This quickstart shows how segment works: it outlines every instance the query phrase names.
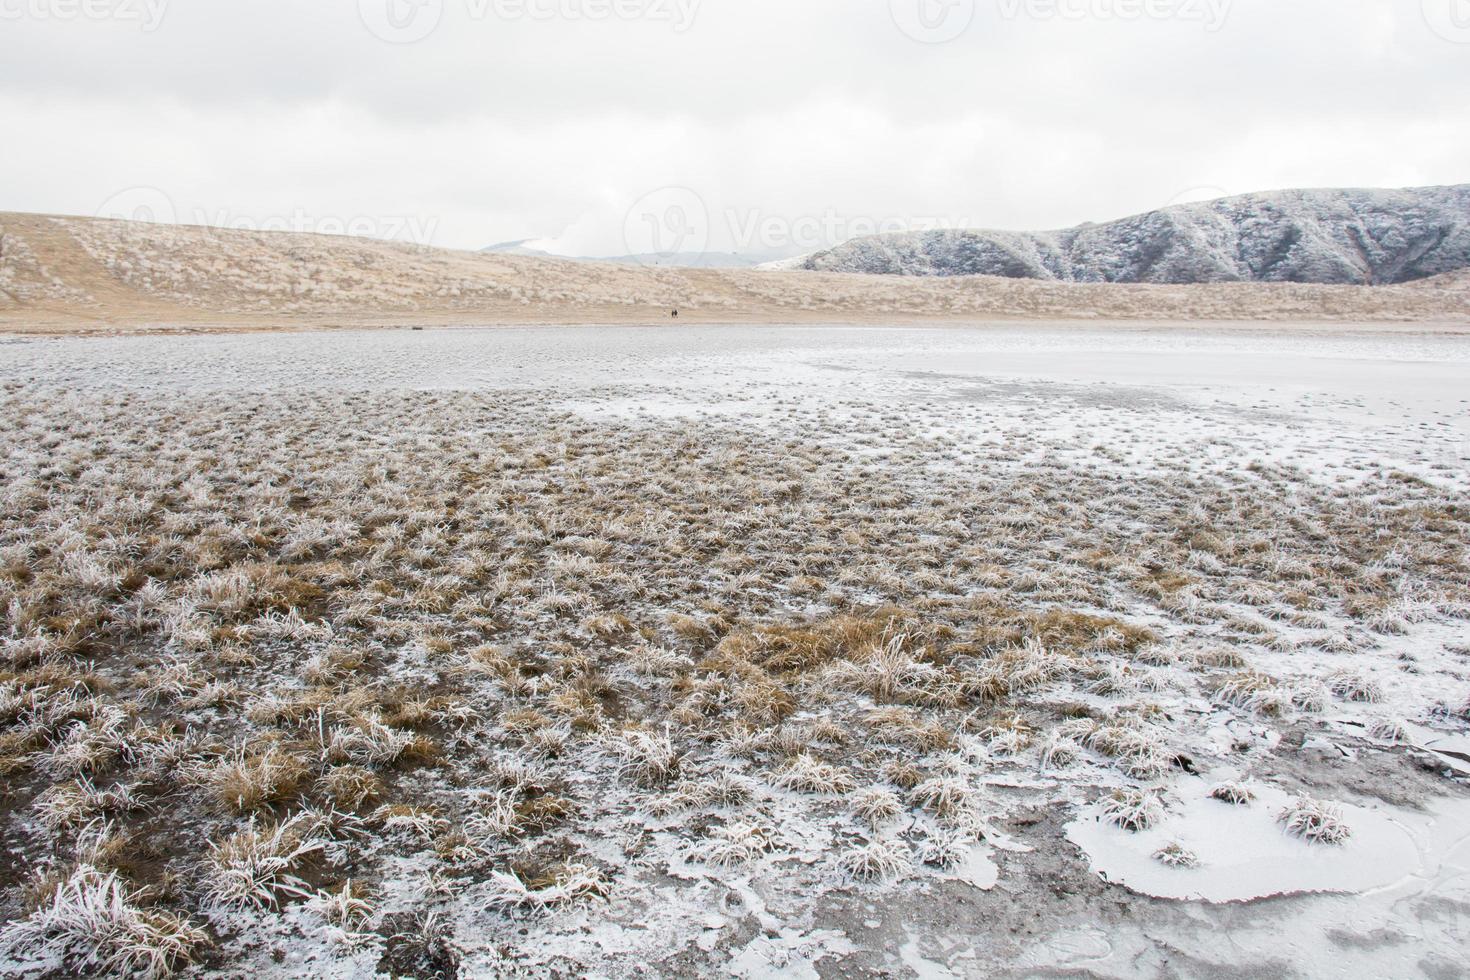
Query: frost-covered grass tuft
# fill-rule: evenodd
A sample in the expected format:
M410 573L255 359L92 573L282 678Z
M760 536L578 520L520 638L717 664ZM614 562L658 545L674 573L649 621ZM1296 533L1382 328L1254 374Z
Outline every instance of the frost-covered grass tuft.
M272 745L261 751L251 753L242 748L218 764L207 776L219 806L227 811L250 813L290 798L306 779L308 768L304 761L280 746Z
M921 659L923 651L914 649L912 639L904 633L875 642L868 650L856 653L853 661L844 661L833 665L830 676L835 684L866 693L878 702L911 701L921 702L943 696L939 693L946 684L946 677L942 671Z
M319 719L318 730L323 758L334 763L352 763L362 766L381 766L399 759L414 745L415 737L412 733L395 729L383 723L379 718L368 716L353 720L352 724L328 730L324 730Z
M1279 716L1285 712L1290 703L1290 695L1281 689L1275 679L1267 675L1256 673L1240 673L1227 678L1216 687L1213 697L1217 703L1229 705L1267 716Z
M1377 703L1383 700L1383 691L1376 681L1363 675L1349 671L1343 671L1333 675L1329 681L1330 689L1335 696L1345 701L1361 703Z
M415 806L408 804L392 804L379 807L371 815L370 819L387 833L401 832L427 842L432 840L441 832L447 828L447 821L432 808Z
M903 811L903 805L898 795L891 790L884 787L873 787L857 793L853 800L854 813L862 820L875 827L898 817Z
M1136 780L1157 780L1166 775L1173 766L1173 758L1166 752L1157 746L1150 746L1120 755L1115 762L1115 766L1128 778Z
M38 819L48 829L55 831L80 828L97 819L112 815L130 813L142 808L142 804L130 786L120 784L104 789L96 786L89 780L83 777L72 782L56 784L39 795L32 804Z
M1161 863L1173 868L1190 869L1199 867L1200 863L1198 856L1178 842L1172 842L1154 853L1153 857Z
M703 859L712 864L729 867L748 863L757 859L772 849L771 834L753 823L737 822L718 827L712 831L702 848Z
M849 792L854 784L851 775L843 769L823 762L807 754L799 754L774 776L776 783L784 788L801 792L824 794L839 794Z
M955 776L938 776L925 781L914 787L909 794L910 802L940 816L949 816L959 813L970 805L975 797L975 791L963 778Z
M1384 717L1371 719L1368 725L1368 732L1371 738L1395 744L1407 744L1410 739L1407 731L1402 722L1395 719Z
M1244 670L1249 667L1249 661L1238 651L1230 647L1215 647L1204 650L1197 651L1193 658L1196 665L1207 669L1211 668L1237 670Z
M285 898L306 898L312 893L306 883L297 873L305 859L323 850L325 845L318 835L315 822L303 814L283 823L261 827L251 826L237 833L219 845L212 845L205 876L208 903L223 908L274 908Z
M686 658L671 650L655 647L641 647L628 654L628 665L641 677L650 679L670 676L681 666L687 663Z
M1041 761L1044 768L1051 769L1058 769L1065 768L1073 763L1079 756L1081 747L1074 739L1058 735L1054 733L1048 740L1042 751Z
M1292 688L1290 697L1292 705L1305 712L1315 714L1325 712L1330 702L1330 692L1325 685L1315 682L1308 682Z
M1102 697L1122 697L1134 692L1139 686L1137 677L1126 669L1110 664L1085 685L1084 689L1089 693Z
M854 845L841 854L840 862L843 869L855 879L866 881L890 881L906 874L913 868L908 849L901 841L881 838L864 844Z
M695 792L702 801L715 806L735 806L749 802L754 794L754 789L751 782L748 778L732 772L724 771L702 780L696 784Z
M1156 794L1135 787L1116 790L1102 799L1100 806L1100 814L1104 820L1130 832L1137 832L1149 829L1163 817L1164 809Z
M1470 721L1470 697L1467 697L1463 702L1440 702L1431 710L1434 716L1440 718L1451 718L1463 721Z
M957 831L943 831L925 835L920 842L918 850L919 859L923 864L948 870L956 866L968 856L974 843L971 835Z
M386 788L382 780L372 771L364 767L352 765L343 765L330 768L317 780L317 787L335 804L352 809L356 809L382 796Z
M613 738L612 745L621 762L621 773L650 788L666 786L678 772L681 758L668 729L658 732L639 729L628 729Z
M1030 727L1016 718L1009 718L1005 723L988 727L980 733L987 749L993 755L999 757L1010 757L1015 756L1026 750L1032 743L1033 735Z
M1255 793L1242 783L1232 781L1220 784L1213 789L1210 794L1212 798L1234 806L1247 806L1255 800Z
M1278 822L1282 823L1288 832L1310 842L1333 845L1344 844L1351 836L1351 828L1345 823L1340 807L1304 796L1299 798L1278 816Z
M208 939L205 932L174 913L144 907L114 871L105 873L85 863L73 869L41 906L25 918L9 923L0 933L0 954L8 958L32 957L53 958L75 974L166 977L189 963Z
M601 870L583 863L566 863L541 872L535 879L528 881L518 873L492 872L488 902L494 907L535 911L564 909L584 900L606 898L610 889L606 878Z
M464 831L476 841L495 843L514 834L521 818L516 806L517 801L514 794L506 791L497 791L481 799L476 808L464 822Z
M393 976L435 978L458 976L462 953L453 941L451 924L436 912L391 914L384 922L384 931L388 933L384 957L387 969L378 969ZM499 958L491 956L491 963Z
M1135 780L1151 780L1160 778L1169 772L1173 765L1173 756L1164 745L1164 734L1155 726L1133 722L1103 725L1088 719L1080 719L1060 729L1068 734L1079 736L1086 746L1113 759L1115 767L1129 778Z
M311 900L310 907L329 923L345 930L350 930L364 924L373 917L375 910L363 886L348 878L339 890L322 890Z
M1134 653L1133 659L1139 663L1159 667L1171 667L1179 662L1180 657L1177 651L1171 647L1160 644L1148 644Z

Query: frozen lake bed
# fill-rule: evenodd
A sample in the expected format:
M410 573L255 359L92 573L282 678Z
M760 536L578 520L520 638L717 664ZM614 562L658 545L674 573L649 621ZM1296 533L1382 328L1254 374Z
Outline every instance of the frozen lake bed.
M970 328L785 327L556 327L141 337L110 339L15 339L7 343L0 377L25 377L80 388L112 386L162 392L337 390L536 391L579 409L636 420L682 417L760 422L814 407L884 406L970 440L990 441L1018 430L1045 445L1083 449L1115 439L1114 450L1137 457L1154 450L1210 449L1212 433L1234 438L1239 448L1335 474L1345 465L1377 462L1447 479L1462 477L1470 460L1470 335L1403 328L1322 326L1087 326L1028 324ZM1154 422L1129 427L1128 420L1146 416Z
M2 875L0 972L39 976L80 955L41 927L24 883L36 875L85 884L89 868L199 928L195 971L343 977L456 963L461 975L1006 976L1459 976L1470 935L1470 509L1470 337L1405 328L1026 325L979 327L525 328L16 340L0 342L1 563L7 668L0 703L13 788L0 808L12 856ZM270 822L301 837L288 884L256 903L222 885L218 856ZM254 802L224 793L268 760L295 775ZM97 834L148 845L149 865L105 864ZM356 882L368 897L356 912L328 900Z

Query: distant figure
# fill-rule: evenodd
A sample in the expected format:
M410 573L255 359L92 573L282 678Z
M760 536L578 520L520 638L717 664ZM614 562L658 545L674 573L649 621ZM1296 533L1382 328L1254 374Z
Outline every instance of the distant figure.
M678 319L679 313L677 309L674 309L671 314L672 318Z

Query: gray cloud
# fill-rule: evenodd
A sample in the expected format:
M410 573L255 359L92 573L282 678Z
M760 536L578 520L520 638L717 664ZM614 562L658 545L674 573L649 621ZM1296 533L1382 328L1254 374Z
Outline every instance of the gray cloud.
M1156 207L1206 186L1232 192L1296 185L1376 185L1465 181L1470 134L1460 121L1470 86L1470 44L1434 13L1439 0L1354 4L1314 0L981 0L954 39L937 43L969 0L920 0L937 19L894 18L889 0L608 0L550 0L272 0L169 0L152 31L147 0L0 0L0 112L9 138L0 162L1 208L88 213L131 186L159 188L181 220L332 229L351 220L386 235L390 219L415 219L415 237L464 248L510 238L538 238L564 251L620 252L633 203L664 185L691 188L709 222L702 235L711 248L759 248L778 238L842 235L901 218L1009 227L1058 226Z

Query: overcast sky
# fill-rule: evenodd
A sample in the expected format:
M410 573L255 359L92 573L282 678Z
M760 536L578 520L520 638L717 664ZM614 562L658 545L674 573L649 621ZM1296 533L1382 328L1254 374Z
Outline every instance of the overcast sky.
M463 248L522 238L563 254L605 255L659 248L759 251L808 248L905 223L1031 229L1108 219L1184 200L1288 186L1403 186L1470 181L1470 0L248 0L0 0L0 210L148 215L187 222L357 232Z

